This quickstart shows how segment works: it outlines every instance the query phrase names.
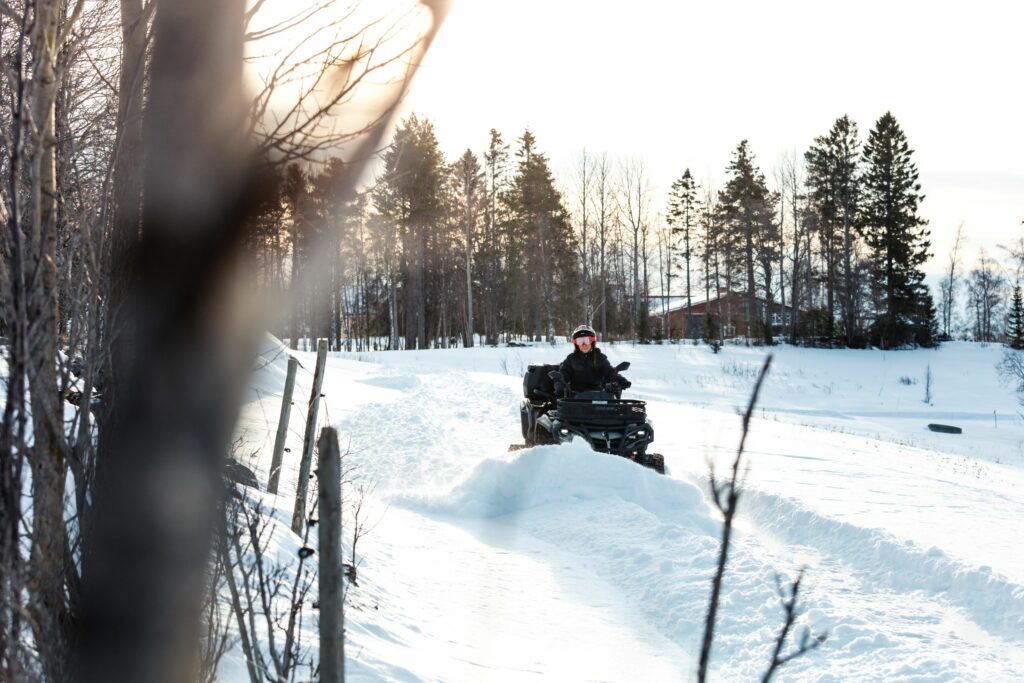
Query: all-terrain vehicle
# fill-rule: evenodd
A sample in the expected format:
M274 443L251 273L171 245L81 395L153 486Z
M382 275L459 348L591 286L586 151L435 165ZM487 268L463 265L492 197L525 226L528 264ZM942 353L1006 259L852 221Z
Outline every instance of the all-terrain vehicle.
M661 474L665 474L664 459L661 454L646 452L654 437L654 429L646 414L645 401L621 398L621 388L614 384L605 385L602 390L574 392L567 385L562 395L556 395L556 385L565 386L557 365L530 365L524 375L523 385L524 397L520 407L522 432L525 445L514 445L511 449L527 448L535 445L565 443L577 438L584 439L594 450L617 455L630 459ZM615 367L618 373L629 368L629 362L624 362Z

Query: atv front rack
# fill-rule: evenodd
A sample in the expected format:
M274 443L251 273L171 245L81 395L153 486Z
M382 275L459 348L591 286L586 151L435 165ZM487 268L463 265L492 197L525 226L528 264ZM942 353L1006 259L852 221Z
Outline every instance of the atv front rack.
M646 419L646 401L626 399L610 400L598 400L566 398L558 400L556 412L559 419L570 422L584 422L590 425L613 426L638 423L643 423Z

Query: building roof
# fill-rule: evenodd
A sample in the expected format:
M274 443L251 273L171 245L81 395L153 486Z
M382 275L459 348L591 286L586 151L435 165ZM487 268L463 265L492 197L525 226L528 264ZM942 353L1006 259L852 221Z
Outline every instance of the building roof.
M745 298L746 294L742 292L737 292L723 292L718 296L708 299L704 297L693 298L690 305L669 303L667 312L664 306L658 306L656 311L654 304L655 299L652 296L652 302L649 308L649 315L660 317L668 313L684 312L689 308L693 308L703 305L716 302L727 297L732 297ZM756 300L762 303L769 303L762 297L756 297ZM771 303L776 306L783 306L778 300ZM792 305L786 304L784 308L791 309ZM673 299L680 298L673 295Z

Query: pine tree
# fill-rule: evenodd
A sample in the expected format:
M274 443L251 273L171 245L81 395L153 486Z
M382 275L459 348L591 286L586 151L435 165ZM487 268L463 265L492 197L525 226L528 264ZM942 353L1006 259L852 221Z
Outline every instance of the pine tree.
M720 330L714 313L707 312L703 317L702 322L702 333L703 339L712 349L716 354L720 351L722 344L720 337Z
M504 285L507 274L506 261L503 257L501 230L506 218L505 205L500 199L506 190L508 180L507 175L509 156L508 147L499 131L492 128L489 133L488 149L484 152L485 186L483 233L477 260L484 308L483 314L485 335L488 344L496 344L500 332L508 330L507 320L508 306L504 303L509 289Z
M464 338L464 346L473 347L474 319L473 288L473 255L478 237L479 219L484 200L484 174L476 155L468 148L453 166L452 171L455 183L455 194L458 213L458 220L463 241L464 271L466 286L466 303L463 316Z
M383 155L384 169L378 180L374 201L378 211L397 231L401 249L400 253L406 348L424 348L428 346L427 331L437 329L428 319L428 274L434 237L444 217L444 202L448 194L446 190L446 167L431 121L412 115L398 125L393 143Z
M681 177L672 184L669 196L668 220L675 245L671 245L671 251L677 245L684 264L686 291L686 305L688 309L692 306L691 264L693 255L693 247L696 241L696 231L699 209L696 184L688 167ZM688 330L683 329L683 338L688 337Z
M857 336L855 296L857 288L854 259L855 234L860 186L857 168L859 142L856 124L846 115L836 120L827 136L818 136L805 155L807 166L807 183L817 219L818 235L825 263L826 305L829 317L834 319L837 297L841 313L841 322L846 345L855 345Z
M939 320L933 297L926 285L917 300L915 313L911 318L911 324L912 340L915 345L928 348L937 346L939 338Z
M297 163L292 163L286 168L282 185L282 198L288 213L290 230L288 237L291 253L290 276L293 280L302 267L307 257L306 248L314 222L311 204L309 197L310 179L307 173ZM297 349L299 336L303 336L302 321L304 317L302 298L291 310L290 348Z
M1024 349L1024 298L1022 294L1021 286L1018 284L1014 288L1010 309L1007 316L1006 329L1007 345L1011 348L1017 350Z
M911 159L913 153L901 128L892 114L887 112L877 121L862 152L866 167L863 179L863 195L862 210L865 239L872 253L872 278L876 296L876 317L872 332L872 343L886 349L913 343L922 332L922 326L931 325L923 303L927 294L922 267L928 257L929 237L927 222L918 215L918 205L923 199L916 166Z
M705 301L711 302L713 297L717 298L720 293L720 257L718 241L721 236L718 221L720 214L717 202L717 195L712 188L706 188L701 204L699 215L697 242L698 251L702 267L702 278L704 285ZM717 313L721 316L721 300L718 299Z
M770 305L762 312L757 300L758 287L770 303L773 297L772 280L773 274L772 265L778 261L779 227L774 220L776 200L768 190L763 173L755 165L748 141L744 140L737 147L727 171L730 177L719 198L722 220L723 238L718 244L726 254L735 253L738 257L732 264L739 281L745 284L746 296L745 317L748 327L748 337L760 333L766 343L772 343L771 322L768 318ZM727 272L728 279L734 274Z
M517 300L526 304L518 317L523 321L525 331L538 341L542 337L553 339L556 329L555 323L565 321L577 307L572 304L577 293L575 261L571 243L572 237L568 214L561 195L556 188L548 160L536 147L536 138L527 129L520 138L516 154L518 164L506 197L509 213L506 236L510 249L510 267L517 269L515 279L510 282Z

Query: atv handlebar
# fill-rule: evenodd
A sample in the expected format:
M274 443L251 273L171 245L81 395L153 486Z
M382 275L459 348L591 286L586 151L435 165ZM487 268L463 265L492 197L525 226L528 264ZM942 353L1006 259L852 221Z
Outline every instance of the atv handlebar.
M560 371L555 370L548 373L549 378L553 380L554 384L554 398L571 397L572 393L571 388ZM602 389L614 395L616 399L620 399L623 390L631 387L631 382L620 376L621 381L614 381L603 384ZM616 372L620 372L629 368L630 362L623 362L614 367Z

